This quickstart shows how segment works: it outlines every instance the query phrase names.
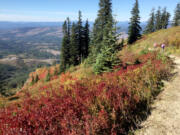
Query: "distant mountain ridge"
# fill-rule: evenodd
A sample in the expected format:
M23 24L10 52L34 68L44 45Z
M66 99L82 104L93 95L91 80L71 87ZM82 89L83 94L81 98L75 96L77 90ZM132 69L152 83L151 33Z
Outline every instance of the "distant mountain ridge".
M3 31L1 30L14 29L22 28L33 27L62 27L63 23L64 22L12 22L4 21L0 21L0 30ZM120 27L120 32L126 32L127 34L129 23L128 21L121 21L123 22L119 22L118 21L117 26ZM142 29L144 29L147 23L146 22L142 22L141 25ZM91 28L93 27L93 23L95 22L89 22Z
M63 22L12 22L4 21L0 21L0 29L4 30L11 29L21 28L28 27L50 27L48 26L52 27L56 27L60 26L58 27L62 26Z
M47 37L62 38L63 34L62 36L62 30L60 26L59 27L55 26L51 27L50 26L42 27L38 27L30 26L32 27L28 27L16 28L12 29L0 30L0 39L4 40L8 40L17 39L23 38L23 40L26 38L34 37L38 38L42 37L47 38Z

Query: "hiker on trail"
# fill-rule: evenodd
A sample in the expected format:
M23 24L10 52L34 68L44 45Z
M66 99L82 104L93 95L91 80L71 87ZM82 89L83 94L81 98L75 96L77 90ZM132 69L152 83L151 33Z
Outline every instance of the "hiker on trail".
M164 42L161 46L161 47L163 50L164 52L165 46Z

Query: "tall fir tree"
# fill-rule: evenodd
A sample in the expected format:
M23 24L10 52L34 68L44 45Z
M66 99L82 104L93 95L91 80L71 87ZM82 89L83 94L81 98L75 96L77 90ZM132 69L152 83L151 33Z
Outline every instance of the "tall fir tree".
M173 21L172 25L175 26L180 26L180 3L178 3L175 10Z
M155 16L154 9L152 9L149 20L148 19L148 23L145 29L144 33L146 34L151 33L155 31Z
M83 57L83 58L87 58L89 53L89 45L90 39L89 32L90 34L89 27L89 23L87 19L86 21L83 32L83 53L82 51L83 55L82 53Z
M65 71L70 65L70 60L69 62L70 58L69 60L70 56L70 52L69 54L70 50L70 20L68 17L67 20L64 22L63 27L63 34L64 36L62 40L62 44L60 58L60 73L65 72Z
M74 22L72 25L71 31L70 46L71 47L70 50L70 56L71 54L70 61L71 65L75 65L74 66L79 64L79 59L78 61L79 55L79 45L77 33L78 33L77 30L77 26Z
M161 10L161 7L159 7L156 13L155 18L155 31L162 29L167 29L169 22L170 17L170 13L168 12L167 11L165 6L165 8Z
M93 66L93 71L97 74L99 74L105 72L109 72L113 71L113 68L118 65L120 64L120 60L117 56L117 53L119 48L119 44L117 43L117 39L116 30L113 29L113 30L108 33L108 35L104 36L103 43L104 45L101 49L101 53L98 54L97 57L95 64Z
M88 19L86 22L84 27L82 24L82 14L80 10L79 12L78 21L77 23L73 23L71 27L71 24L69 18L64 22L63 28L63 32L64 36L62 41L61 56L61 62L60 73L64 72L65 70L71 66L73 66L77 65L82 62L83 59L87 58L89 51L89 44L90 40L89 35L89 26Z
M132 16L130 20L129 33L128 31L129 36L128 39L128 44L130 44L134 43L137 39L141 37L141 33L140 35L141 31L140 20L139 11L139 7L138 0L136 0L136 1L133 8L131 12Z
M161 18L162 18L161 7L159 7L156 13L155 18L155 30L159 30L162 29L162 25Z
M170 13L168 13L165 7L162 11L161 20L161 26L162 24L161 28L163 29L167 29L169 23Z
M100 0L99 3L99 8L100 8L98 12L98 16L95 21L93 29L93 39L92 43L94 46L93 53L99 53L103 45L102 44L103 38L108 35L108 32L106 31L111 31L112 27L113 29L113 24L112 7L112 0ZM105 32L105 28L106 26L106 30Z
M78 31L77 35L79 48L78 47L79 51L79 58L78 58L82 63L82 55L83 41L83 32L82 19L82 15L81 11L79 11L78 16L77 29L77 33Z

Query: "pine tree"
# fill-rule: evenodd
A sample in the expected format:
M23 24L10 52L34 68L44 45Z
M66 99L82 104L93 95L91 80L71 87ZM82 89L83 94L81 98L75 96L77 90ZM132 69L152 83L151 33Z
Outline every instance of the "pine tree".
M99 8L100 8L98 12L98 16L95 21L93 29L93 39L92 43L94 46L93 53L99 53L101 48L102 48L102 42L105 35L103 34L108 34L108 33L104 31L104 29L107 25L108 29L108 30L106 28L106 31L110 31L113 27L113 23L112 8L112 4L111 0L100 0L99 4Z
M83 55L82 53L83 57L83 58L87 58L89 53L89 44L90 40L89 33L89 24L88 20L87 20L84 27L83 34L83 53L82 51Z
M165 7L162 12L161 19L161 26L162 24L161 28L163 29L167 29L169 23L170 13L167 12Z
M176 8L175 11L172 25L175 26L180 26L180 3L178 3Z
M140 20L139 11L139 7L138 0L136 0L136 1L133 8L131 12L132 16L130 20L129 33L128 31L129 36L128 39L128 43L130 44L134 43L137 39L141 37L140 31L141 32Z
M151 33L155 31L155 18L154 9L152 9L149 20L148 19L148 23L144 32L146 34Z
M70 21L68 17L67 20L64 22L63 27L63 33L64 37L63 37L61 50L60 59L60 73L65 72L65 70L69 67L70 63L69 59L70 61Z
M79 48L78 47L79 51L79 58L77 58L81 61L79 62L82 62L82 53L83 49L82 51L83 45L83 32L82 19L82 14L80 10L79 13L77 25L77 36Z
M72 66L73 65L74 66L79 64L79 60L78 60L80 52L79 54L79 45L77 31L77 26L74 22L72 25L71 32L70 44L71 46L70 53L71 57L70 61Z
M105 36L103 42L104 46L101 49L101 53L99 53L97 57L96 62L93 67L94 72L97 74L99 74L105 72L109 72L113 71L113 68L117 65L119 65L120 61L118 57L117 56L118 49L116 49L120 46L117 43L117 38L113 31L112 31L108 33L108 36Z
M161 18L162 18L161 7L159 7L155 16L155 29L156 31L162 29L162 25Z

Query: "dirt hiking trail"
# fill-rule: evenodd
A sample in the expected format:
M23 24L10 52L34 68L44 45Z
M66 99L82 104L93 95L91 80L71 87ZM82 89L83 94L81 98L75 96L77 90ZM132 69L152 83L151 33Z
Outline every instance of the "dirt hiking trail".
M152 111L149 117L141 124L142 128L136 131L135 134L136 135L180 135L180 57L171 56L173 59L174 57L174 62L176 63L176 67L175 72L177 73L172 81L168 82L165 83L165 88L163 92L161 93L160 94L154 102L152 106Z

